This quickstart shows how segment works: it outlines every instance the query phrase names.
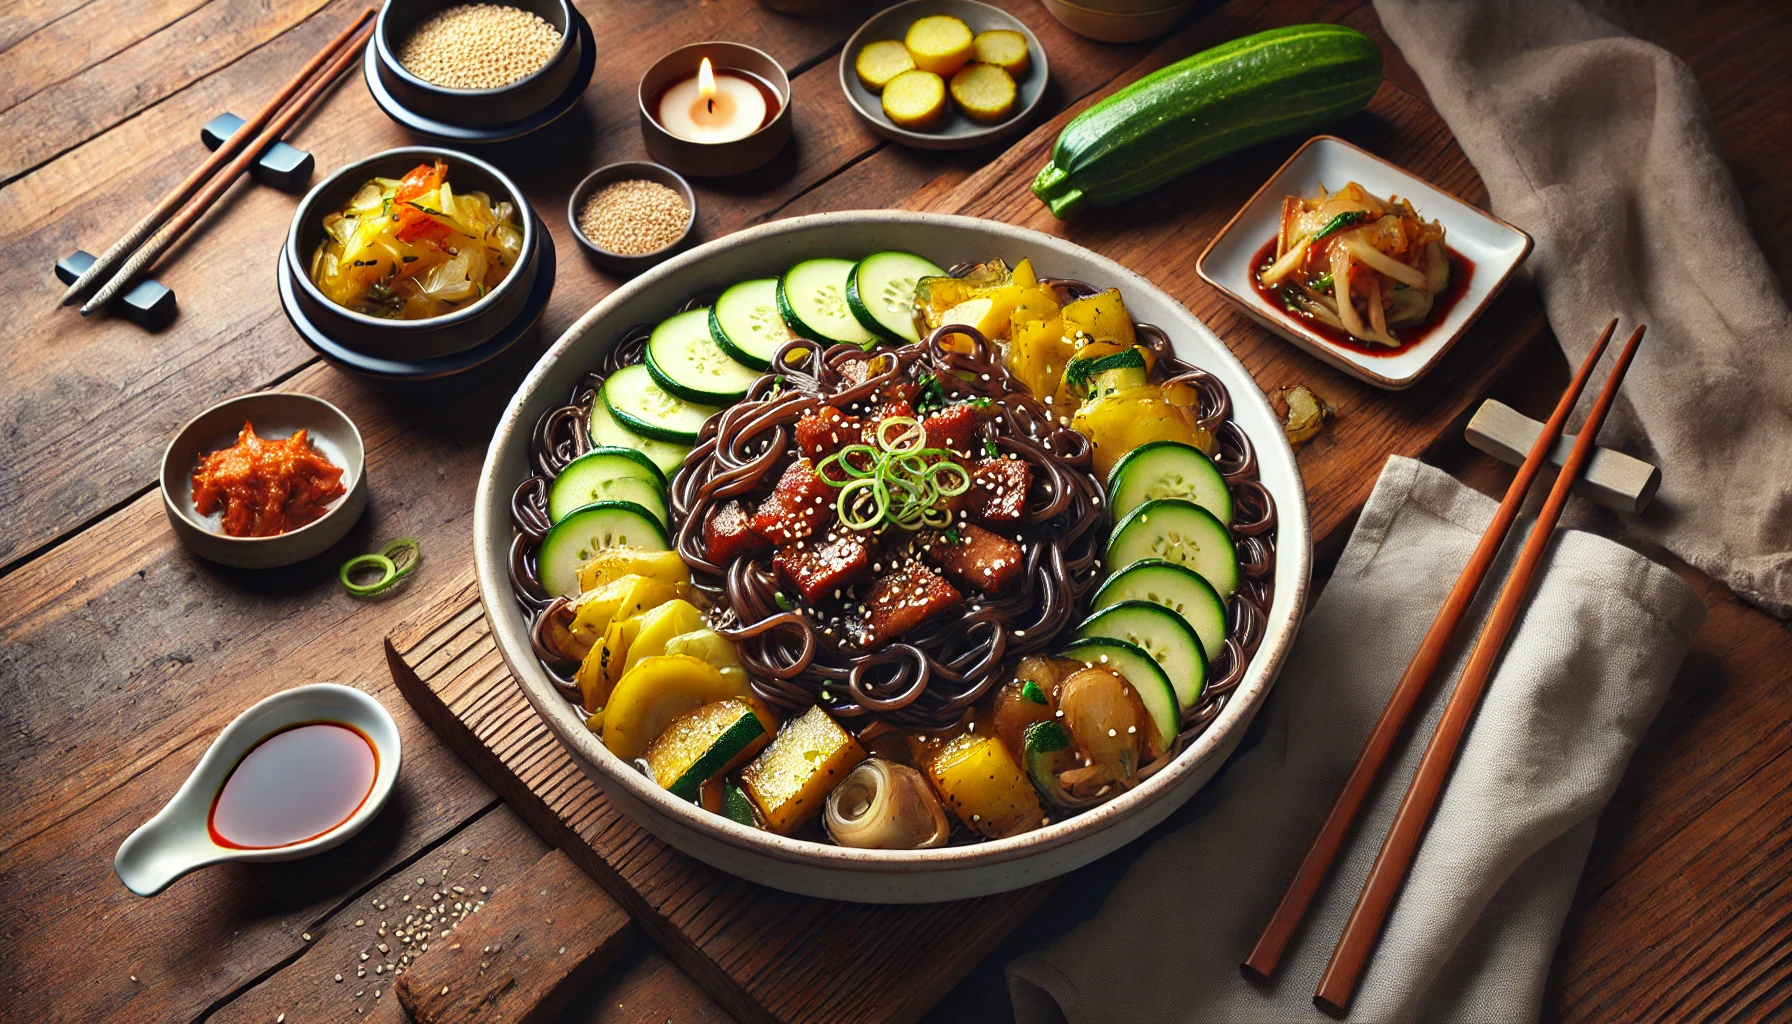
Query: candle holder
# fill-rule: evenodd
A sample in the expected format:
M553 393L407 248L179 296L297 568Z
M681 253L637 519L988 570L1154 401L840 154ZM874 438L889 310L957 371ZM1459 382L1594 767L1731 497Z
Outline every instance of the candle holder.
M752 171L773 159L788 143L791 133L791 89L788 77L779 63L754 46L710 40L677 48L655 62L642 77L638 90L639 114L645 146L652 159L688 176L721 177ZM656 114L660 98L671 85L696 74L703 59L707 57L717 73L730 72L750 76L769 89L778 106L758 130L738 140L726 142L697 142L673 134L660 123Z

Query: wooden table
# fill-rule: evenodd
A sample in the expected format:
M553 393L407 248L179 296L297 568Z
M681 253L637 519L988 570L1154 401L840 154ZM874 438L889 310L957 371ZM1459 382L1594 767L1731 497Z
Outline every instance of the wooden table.
M52 262L76 248L101 249L199 159L198 125L227 108L246 115L367 0L0 0L0 221L10 229L0 272L6 386L0 390L0 793L0 1020L231 1020L401 1018L388 986L351 976L374 903L396 901L423 876L490 888L541 879L546 847L404 707L381 659L381 636L430 600L432 570L471 559L471 493L495 418L522 369L461 396L425 399L385 394L321 364L281 316L271 274L295 198L244 184L155 273L181 296L181 318L160 334L56 308ZM642 155L631 95L644 65L674 45L703 38L735 38L767 49L791 71L797 108L795 145L764 171L700 188L702 237L795 213L882 206L953 210L1056 230L1140 269L1208 319L1268 388L1305 381L1341 409L1334 426L1301 454L1325 566L1389 451L1426 456L1485 488L1503 487L1504 471L1460 445L1463 414L1489 392L1536 412L1566 373L1533 296L1515 287L1424 388L1396 397L1353 385L1223 309L1191 271L1204 234L1174 230L1224 219L1241 197L1205 198L1200 176L1102 219L1057 227L1022 190L1056 129L1049 123L1012 146L941 157L885 146L852 118L834 80L838 50L852 23L772 17L742 0L586 2L605 55L581 108L550 132L487 155L518 176L553 231L562 256L559 286L533 342L540 349L619 281L580 260L560 210L573 183L594 165ZM1563 1019L1774 1018L1792 1001L1792 878L1784 869L1792 806L1792 634L1678 563L1711 607L1711 617L1605 817L1546 992L1545 1016ZM394 802L367 832L336 852L296 864L209 868L149 902L129 895L109 871L116 845L170 795L223 722L267 692L321 679L355 684L382 699L402 723L407 761ZM372 500L365 518L335 551L286 572L247 573L207 565L176 545L153 483L162 445L185 418L223 397L274 386L324 395L353 415L367 439ZM1792 123L1792 15L1780 3L1647 1L1634 14L1638 31L1684 57L1699 75L1758 238L1784 281L1792 270ZM1221 5L1156 48L1095 45L1067 34L1030 0L1004 2L1038 32L1053 57L1053 111L1062 111L1181 55L1253 28L1311 20L1343 21L1381 38L1391 66L1376 107L1339 130L1422 164L1461 159L1423 107L1422 92L1361 2L1307 0ZM726 1015L633 932L612 929L620 959L563 1014L566 1020L722 1020ZM934 1011L939 1020L1002 1015L1000 964L1066 928L1097 899L1115 866L1087 868ZM290 139L317 155L320 172L409 139L382 116L352 77ZM332 578L341 560L402 533L420 537L431 561L406 591L371 605L347 597ZM1261 180L1299 139L1237 156L1236 175ZM1445 186L1483 199L1473 174Z

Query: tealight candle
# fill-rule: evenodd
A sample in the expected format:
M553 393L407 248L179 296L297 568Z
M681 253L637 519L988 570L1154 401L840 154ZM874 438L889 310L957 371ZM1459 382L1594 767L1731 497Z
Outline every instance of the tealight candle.
M725 72L715 73L709 59L704 57L696 76L679 81L666 90L659 102L658 121L672 134L691 141L711 144L733 142L758 131L766 122L768 103L760 87L746 78Z
M792 97L788 75L780 64L761 50L738 43L710 41L689 44L664 55L644 72L637 91L640 125L646 149L653 160L682 174L705 177L720 177L748 172L767 164L785 149L791 135Z

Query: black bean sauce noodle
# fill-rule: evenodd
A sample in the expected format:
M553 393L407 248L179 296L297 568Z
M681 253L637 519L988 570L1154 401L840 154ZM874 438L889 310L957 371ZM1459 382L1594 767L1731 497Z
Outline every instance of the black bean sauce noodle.
M694 587L709 599L717 631L734 642L757 696L788 713L819 703L853 729L948 728L1006 678L1003 669L1025 654L1051 653L1062 645L1105 573L1100 557L1111 524L1087 439L1053 417L1047 406L1009 374L995 345L970 328L942 328L919 344L868 354L851 345L822 346L805 338L788 342L772 362L783 371L762 376L741 401L710 418L670 487L676 549L690 568ZM707 560L701 527L714 507L771 487L793 456L795 424L804 414L829 404L849 414L869 406L880 388L932 374L942 385L947 402L986 398L978 439L1028 463L1033 475L1019 529L1025 583L1011 596L994 600L971 593L965 613L921 628L869 653L846 640L847 607L809 608L783 597L766 554L717 565ZM1217 440L1216 462L1234 495L1233 533L1243 582L1229 603L1229 631L1223 650L1211 653L1210 680L1199 702L1182 713L1182 730L1174 749L1145 770L1148 775L1166 764L1222 712L1262 639L1273 594L1275 506L1259 480L1255 449L1231 415L1230 396L1218 378L1177 358L1163 329L1137 323L1138 340L1156 355L1156 377L1193 388L1199 397L1197 422ZM547 594L537 577L536 552L549 527L548 486L565 466L592 447L586 424L606 376L640 360L651 325L633 327L609 350L600 369L582 380L566 403L542 415L530 444L533 474L513 492L510 572L515 596L530 615L535 651L562 692L577 702L573 663L561 656L548 635L567 599ZM1067 302L1098 291L1079 280L1047 280ZM708 304L699 297L684 309Z

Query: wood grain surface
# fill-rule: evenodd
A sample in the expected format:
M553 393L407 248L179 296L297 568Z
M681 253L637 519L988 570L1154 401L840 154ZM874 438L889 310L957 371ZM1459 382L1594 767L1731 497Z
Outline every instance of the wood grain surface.
M403 702L379 653L382 638L471 562L471 494L491 429L523 366L456 397L423 400L381 392L319 363L279 313L272 269L297 199L244 181L162 262L155 275L179 293L182 315L162 333L58 308L51 263L77 248L99 251L204 156L197 128L223 109L245 114L370 0L0 0L0 213L9 229L0 268L5 385L0 394L0 866L0 1020L155 1021L402 1018L389 988L346 988L360 952L353 923L421 865L458 872L461 847L491 855L480 874L512 880L539 863L547 847ZM581 9L613 44L578 110L533 140L479 151L521 181L563 254L559 284L524 361L621 280L580 260L562 212L571 186L592 166L642 155L631 93L642 69L670 47L701 38L732 38L765 48L792 73L798 113L794 145L760 173L698 186L704 239L773 217L864 207L951 209L1052 230L1123 261L1189 305L1241 354L1265 389L1307 382L1341 410L1330 431L1302 451L1301 463L1322 535L1340 538L1388 452L1426 455L1471 479L1509 472L1458 443L1461 414L1489 392L1534 415L1526 389L1562 370L1532 295L1513 288L1421 388L1396 397L1354 385L1230 312L1192 273L1207 236L1300 140L1244 152L1120 210L1060 226L1019 190L1050 144L1049 125L1005 147L941 156L886 145L855 121L834 80L840 45L857 19L807 20L771 15L746 0L582 0ZM1789 633L1682 566L1712 608L1704 631L1605 818L1552 974L1544 1016L1571 1020L1768 1019L1786 1016L1792 940L1785 861L1792 720ZM149 902L128 895L109 871L113 850L173 792L218 728L255 698L321 679L361 686L398 714L407 762L389 810L352 843L308 862L206 869ZM185 419L222 398L273 386L321 394L348 411L366 435L372 500L365 518L332 552L291 570L260 574L221 569L186 554L166 528L153 483L162 446ZM1699 78L1758 241L1783 282L1791 278L1792 8L1774 2L1614 0L1619 16L1687 61ZM1362 0L1237 0L1204 8L1158 46L1106 47L1070 36L1031 0L1001 0L1037 32L1052 56L1051 114L1253 26L1339 20L1381 37ZM1389 81L1371 109L1337 131L1479 203L1484 194L1386 40ZM562 1020L718 1020L726 1015L659 953L632 952L562 1013ZM326 172L376 150L413 141L383 117L352 75L290 137ZM1051 899L934 1011L938 1020L1000 1017L1000 963L1064 930L1102 889L1099 864L1074 879L1084 902ZM420 537L430 559L408 588L369 604L346 597L332 579L341 561L401 534Z
M917 1019L1048 896L1050 884L975 900L910 906L874 906L800 897L741 881L671 849L616 810L550 734L503 665L470 576L440 593L436 604L388 638L387 653L394 677L413 707L512 807L620 901L674 961L680 964L722 1005L743 1021L898 1023Z

